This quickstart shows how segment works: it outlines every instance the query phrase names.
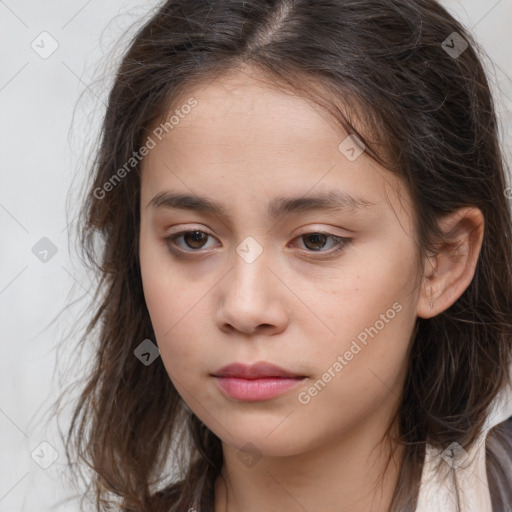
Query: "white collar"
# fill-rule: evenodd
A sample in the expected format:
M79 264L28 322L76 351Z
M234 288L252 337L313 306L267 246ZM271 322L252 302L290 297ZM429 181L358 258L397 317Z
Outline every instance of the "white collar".
M456 512L456 493L453 479L456 475L461 503L461 512L492 512L490 492L487 478L485 452L487 434L491 428L512 416L512 388L508 385L497 397L486 420L485 424L477 440L469 450L465 451L458 445L454 443L444 450L434 449L431 445L427 445L416 512ZM438 467L440 460L442 464Z

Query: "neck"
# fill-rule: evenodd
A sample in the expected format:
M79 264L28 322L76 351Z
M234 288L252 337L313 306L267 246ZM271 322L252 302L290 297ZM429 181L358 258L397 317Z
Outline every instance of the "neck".
M224 463L222 470L223 479L218 476L215 486L215 512L282 512L300 512L318 510L329 512L387 512L390 507L399 476L403 447L388 439L375 445L376 431L370 425L359 429L354 433L298 455L283 457L261 457L255 464L248 467L242 463L235 449L223 443Z

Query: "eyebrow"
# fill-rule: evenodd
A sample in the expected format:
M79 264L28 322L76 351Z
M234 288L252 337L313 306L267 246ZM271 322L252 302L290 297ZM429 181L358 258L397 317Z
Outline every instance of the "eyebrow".
M317 210L347 211L372 206L377 204L338 190L332 190L313 195L297 197L289 197L281 196L274 199L269 203L267 211L269 216L274 219L286 214ZM223 205L209 198L194 194L173 193L168 191L162 191L154 196L145 207L193 210L230 218L229 214Z

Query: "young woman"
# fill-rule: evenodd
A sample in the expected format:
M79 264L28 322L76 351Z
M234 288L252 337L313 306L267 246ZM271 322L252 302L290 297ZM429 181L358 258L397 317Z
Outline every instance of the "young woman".
M212 1L165 1L136 35L122 61L110 93L92 185L83 208L81 239L88 258L98 266L100 303L85 338L98 349L94 368L78 404L66 439L70 461L78 456L92 469L97 511L116 503L125 511L261 512L506 511L512 502L512 422L508 391L512 334L512 223L505 170L489 86L471 35L434 0L348 0Z

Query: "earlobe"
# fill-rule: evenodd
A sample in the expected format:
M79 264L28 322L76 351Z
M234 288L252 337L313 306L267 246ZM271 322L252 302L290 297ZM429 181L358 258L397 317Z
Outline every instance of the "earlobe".
M473 279L481 248L484 232L484 219L481 210L475 207L463 207L439 220L439 226L443 234L443 239L437 254L428 256L425 267L427 270L422 280L421 292L418 301L417 316L421 318L431 318L448 309L465 291Z

